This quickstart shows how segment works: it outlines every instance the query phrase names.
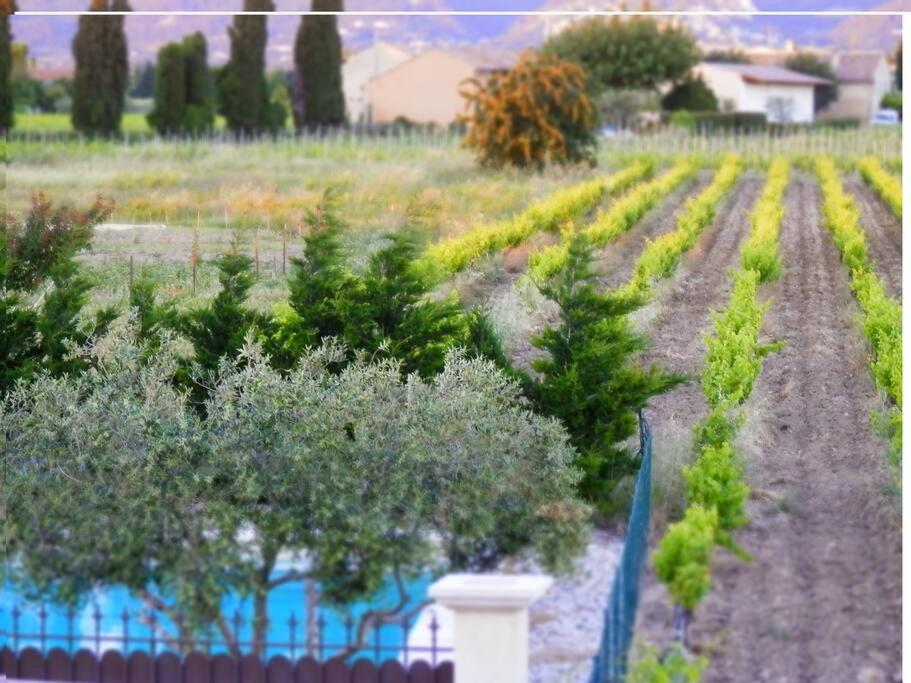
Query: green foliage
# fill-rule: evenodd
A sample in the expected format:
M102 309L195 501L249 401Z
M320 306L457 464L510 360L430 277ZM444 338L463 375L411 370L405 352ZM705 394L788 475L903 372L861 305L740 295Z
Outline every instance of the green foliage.
M669 111L685 110L690 111L718 111L718 102L714 93L705 83L701 77L687 77L671 89L663 98L661 104L663 109Z
M245 307L244 303L254 282L253 261L249 256L238 253L236 248L230 252L222 255L216 260L221 288L209 305L188 312L179 318L178 327L181 333L190 340L194 348L194 359L204 372L215 372L223 358L233 359L238 355L247 337L266 330L268 322L264 316Z
M559 418L566 427L579 454L576 464L584 472L579 491L604 514L609 513L611 492L619 481L635 472L638 464L636 457L623 443L636 432L638 410L646 406L651 397L667 391L683 379L666 373L653 366L646 369L637 364L636 357L646 346L645 339L633 331L627 315L642 305L640 300L599 293L592 268L593 248L585 237L577 235L569 239L566 264L557 274L539 284L542 294L559 306L560 325L546 329L531 341L537 348L547 351L550 357L535 362L533 368L541 374L534 387L534 398L540 411Z
M880 105L881 108L896 110L901 117L902 107L902 93L900 92L890 92L885 94L882 98Z
M169 43L159 50L156 69L155 106L148 116L149 124L160 134L188 133L197 134L211 128L214 124L213 87L207 60L207 44L204 36L198 32L177 43Z
M0 133L4 133L13 127L14 121L14 104L12 94L12 37L10 27L10 15L17 10L15 0L0 0Z
M721 313L713 313L715 334L706 338L707 350L702 378L703 390L710 407L740 405L750 396L755 379L761 370L763 358L781 347L777 344L760 344L758 340L764 315L769 304L759 304L756 298L759 281L759 272L749 269L736 271L733 276L733 289L728 307Z
M663 83L676 81L684 77L699 60L700 54L694 38L687 28L669 23L660 24L651 18L638 16L626 18L615 17L610 19L592 18L577 22L549 39L542 48L544 52L579 64L587 74L589 87L594 95L611 89L654 89Z
M879 195L900 221L902 217L902 187L899 178L887 171L875 157L863 157L857 162L857 166L863 178Z
M649 242L635 264L633 277L619 292L634 297L648 297L652 282L657 279L669 276L674 270L683 254L694 246L703 230L714 218L715 208L736 182L742 170L741 161L734 155L729 155L723 160L711 184L696 197L688 200L677 221L677 229L673 232L664 234Z
M487 362L452 354L433 381L403 377L396 363L351 363L340 373L332 371L347 354L332 344L304 354L291 371L274 370L256 347L248 344L235 362L221 366L203 414L171 379L181 360L173 342L148 356L131 333L121 331L92 348L91 368L79 376L60 379L44 377L20 387L0 407L3 426L4 486L0 492L5 567L24 594L74 603L98 586L122 585L134 593L185 611L189 634L213 625L231 643L237 637L222 612L222 599L229 594L263 596L289 580L312 579L320 583L324 603L342 605L377 595L392 575L397 581L422 573L490 569L506 555L533 555L552 571L564 571L585 547L589 510L573 494L578 473L570 466L575 454L558 422L528 412L516 387ZM290 570L276 564L280 553L307 557L306 565ZM256 602L255 622L266 622L266 600ZM260 646L264 631L253 633L254 646Z
M903 86L902 70L903 66L902 57L903 44L900 42L896 51L895 64L896 62L895 77L895 89L902 92Z
M219 112L225 117L228 128L238 135L253 135L273 129L276 121L273 109L270 105L265 75L265 53L267 38L267 18L262 15L236 15L229 29L230 53L228 63L219 70L216 82L218 92ZM244 0L244 11L272 12L275 8L273 0Z
M831 85L815 86L814 111L819 111L827 107L838 98L838 80L830 62L811 53L798 53L785 60L784 67L791 70L831 81Z
M709 133L719 131L752 132L765 130L768 124L766 113L746 112L695 112L694 117L694 127L697 131Z
M655 648L645 648L633 664L625 679L626 683L699 683L709 664L708 658L702 657L690 658L679 646L675 646L663 654Z
M182 130L184 113L186 108L186 67L183 49L179 43L169 43L159 49L156 70L155 103L154 109L147 116L149 123L160 135L175 134Z
M768 173L768 180L759 201L751 213L750 218L752 225L751 235L741 253L741 262L744 268L758 271L761 283L776 280L780 272L780 261L778 255L778 235L784 212L784 195L789 176L789 165L786 159L779 158L772 161Z
M692 504L687 510L683 519L671 525L653 555L653 562L657 577L666 584L674 603L692 611L700 603L711 587L710 563L714 547L718 525L718 513L713 509L708 509Z
M733 543L730 533L747 523L745 505L748 498L750 489L744 480L742 463L730 443L726 442L718 446L707 445L703 447L694 464L684 469L684 476L686 483L688 503L717 512L717 542L745 558L749 557Z
M430 272L443 271L439 276L464 270L479 258L500 249L520 244L536 233L542 231L557 231L567 223L583 216L601 200L604 195L620 192L641 179L650 175L653 168L652 162L647 160L637 160L627 167L606 178L599 178L561 190L548 197L533 204L515 217L495 224L482 226L456 238L439 242L430 246L423 255L423 267Z
M902 403L902 354L901 304L886 295L884 286L867 255L865 236L860 226L858 209L852 197L843 190L836 164L830 158L817 158L814 169L820 181L824 198L823 209L825 226L831 231L836 245L851 275L851 286L863 314L863 328L872 352L871 371L877 384L901 410Z
M67 207L54 207L40 195L36 195L29 214L21 221L9 215L5 218L0 246L0 396L9 392L18 380L27 380L40 371L55 376L85 369L85 358L72 352L74 347L85 344L90 337L105 330L115 315L108 309L100 309L91 320L83 315L90 287L89 281L80 273L74 260L75 254L90 242L92 226L109 216L111 205L99 199L87 212L79 212Z
M130 9L126 0L93 0L88 14L79 16L77 32L72 44L75 68L71 117L73 128L83 134L108 136L119 133L129 78L128 49L124 28L124 17L120 15L92 15L91 11L126 11Z
M465 139L466 146L474 150L483 165L496 168L509 167L541 169L548 164L595 164L594 109L585 89L585 74L577 65L550 55L537 54L529 51L524 53L513 68L503 73L494 73L486 77L469 79L461 92L469 112L460 122L468 124L468 133Z
M704 55L702 61L712 63L748 64L750 63L749 57L743 52L737 49L731 49L717 50L710 51Z
M699 167L694 159L684 158L655 180L638 184L611 204L608 210L600 212L596 218L580 232L596 247L603 246L631 228L652 208L670 192L695 175ZM567 233L567 237L562 243L535 252L530 256L529 269L532 276L541 279L552 276L565 266L568 255L567 240L572 238L572 233Z
M297 129L345 124L346 119L341 70L342 58L342 46L335 15L303 15L294 44L295 75L294 100L294 122ZM312 0L312 11L342 11L342 0Z

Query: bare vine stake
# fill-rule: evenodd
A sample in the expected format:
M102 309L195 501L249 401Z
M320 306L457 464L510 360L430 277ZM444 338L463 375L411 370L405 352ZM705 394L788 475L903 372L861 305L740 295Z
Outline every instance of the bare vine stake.
M259 234L259 230L257 226L254 233L254 245L255 267L255 271L258 278L260 274Z
M284 276L286 273L287 247L287 225L283 223L282 234L282 272Z

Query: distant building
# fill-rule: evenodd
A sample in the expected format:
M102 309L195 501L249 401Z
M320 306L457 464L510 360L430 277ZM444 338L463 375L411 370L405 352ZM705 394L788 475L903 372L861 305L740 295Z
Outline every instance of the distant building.
M411 58L411 54L400 48L384 42L378 42L370 47L347 58L342 68L343 87L348 118L351 124L369 123L370 119L368 87L371 80Z
M819 85L829 85L831 81L789 70L778 66L766 66L749 64L709 63L703 62L695 70L715 94L722 111L765 113L769 122L782 123L808 123L814 121L814 88Z
M874 113L879 109L882 97L893 88L893 74L884 52L864 51L837 52L833 57L832 63L839 85L838 99L820 115L825 118L849 117L858 119L863 123L869 123Z
M465 101L460 92L469 78L482 78L491 73L510 69L516 60L515 53L476 47L465 47L449 50L434 48L420 54L371 79L368 85L368 97L371 121L376 124L387 124L401 118L420 124L433 124L443 127L449 126L465 113Z

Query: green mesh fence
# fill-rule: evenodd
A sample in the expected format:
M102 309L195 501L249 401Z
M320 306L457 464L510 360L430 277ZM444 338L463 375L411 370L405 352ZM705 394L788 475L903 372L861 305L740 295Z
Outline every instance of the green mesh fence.
M639 416L641 464L637 478L630 512L627 535L605 612L601 643L595 658L590 683L620 683L626 674L628 652L633 636L639 597L640 581L648 548L648 535L651 507L652 434L648 421L640 410Z

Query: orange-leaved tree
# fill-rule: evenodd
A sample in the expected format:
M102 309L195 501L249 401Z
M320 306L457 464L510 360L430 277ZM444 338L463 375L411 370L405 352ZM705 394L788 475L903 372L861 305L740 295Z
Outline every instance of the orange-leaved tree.
M566 164L583 162L594 165L595 139L593 133L595 122L594 109L587 94L585 73L578 65L552 56L529 52L523 54L512 70L493 74L485 79L469 79L461 93L466 99L469 113L461 118L468 126L466 145L475 150L482 164L495 167L511 166L541 169L548 163Z

